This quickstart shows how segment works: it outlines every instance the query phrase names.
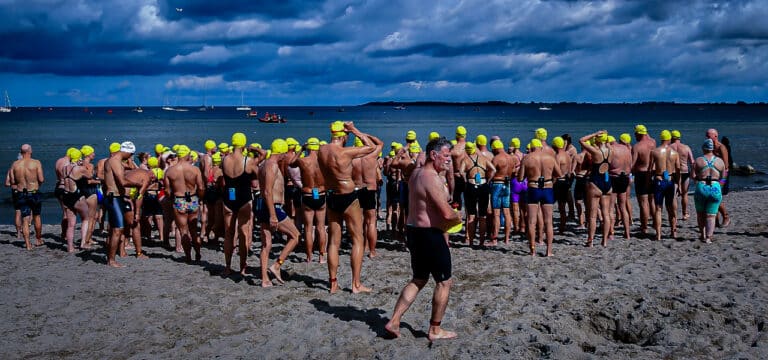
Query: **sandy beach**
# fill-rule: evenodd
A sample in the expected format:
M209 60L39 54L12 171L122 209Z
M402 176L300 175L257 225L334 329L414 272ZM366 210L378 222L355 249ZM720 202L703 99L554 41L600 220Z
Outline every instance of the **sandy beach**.
M768 264L768 191L731 193L726 199L733 219L730 227L716 231L713 245L697 241L695 217L680 223L680 239L655 242L647 238L611 241L608 247L583 248L584 231L570 232L555 239L554 258L528 257L526 243L517 236L511 244L485 249L457 246L452 247L454 285L443 326L460 334L458 339L430 344L426 337L434 281L429 283L403 318L401 339L386 339L383 329L402 287L410 279L409 254L385 231L380 232L379 257L363 262L363 282L375 290L369 294L353 295L350 291L349 245L345 245L338 278L343 292L328 295L327 266L316 263L306 264L301 244L283 267L287 284L267 289L259 288L258 241L249 260L249 275L222 277L223 253L212 245L204 249L202 262L188 266L178 254L150 242L145 250L150 259L123 258L124 269L106 268L102 236L97 236L98 245L91 251L67 254L57 226L44 225L45 246L27 252L12 226L0 226L1 286L0 358L263 358L267 359L342 358L553 358L557 359L626 358L732 358L761 359L768 355L768 335L764 326L768 317L768 287L765 276ZM49 224L59 219L42 219Z

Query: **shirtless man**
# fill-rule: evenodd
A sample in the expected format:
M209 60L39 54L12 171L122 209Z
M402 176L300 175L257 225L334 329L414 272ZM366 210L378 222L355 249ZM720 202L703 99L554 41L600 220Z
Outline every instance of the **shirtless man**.
M288 256L297 245L300 234L294 223L283 208L283 201L291 199L285 199L285 177L279 166L285 157L294 155L288 153L288 143L282 139L275 139L271 145L271 155L257 171L262 193L263 205L255 215L260 225L261 249L260 259L261 265L261 287L268 287L273 286L268 274L271 273L280 284L284 283L280 272L280 268ZM268 265L273 236L273 232L279 232L287 236L288 240L275 263L270 266Z
M326 193L325 180L319 167L318 160L318 152L320 148L319 139L313 137L308 139L304 147L307 152L306 157L295 159L295 165L299 168L301 176L302 192L302 215L304 219L305 229L305 241L307 258L306 262L312 262L315 235L318 241L319 253L319 263L326 264L327 234L325 227L326 223Z
M138 257L143 258L142 254L141 221L144 196L149 186L154 180L154 173L151 171L136 167L138 168L125 170L125 179L130 182L139 186L130 186L125 189L127 194L126 201L133 210L124 213L126 227L124 236L121 240L119 253L121 257L126 256L126 247L128 238L132 239Z
M675 194L676 188L680 187L680 158L678 153L670 147L671 133L667 130L663 130L660 135L661 145L652 151L648 168L653 177L653 188L655 205L653 222L656 233L656 241L661 240L662 205L666 202L671 231L671 237L676 239L677 229L677 224Z
M493 222L493 228L491 232L492 241L492 245L496 245L496 238L500 228L500 217L502 213L505 218L504 235L505 244L509 243L512 221L510 213L510 180L519 164L517 157L507 154L504 150L503 142L499 140L494 140L491 145L494 156L492 164L496 170L491 181L491 203L494 217Z
M372 258L376 257L377 230L377 212L376 193L378 185L378 176L379 172L378 155L382 151L383 142L378 138L369 134L369 138L375 147L375 151L352 161L359 161L360 172L362 184L359 191L360 206L363 210L363 221L364 237L368 246L369 252L368 258Z
M224 183L223 201L224 209L225 235L224 245L225 263L224 275L228 275L232 272L231 265L231 260L234 250L236 237L238 241L238 245L240 261L240 274L245 276L247 266L246 262L249 249L252 227L252 206L251 179L256 176L259 162L264 157L254 158L245 157L244 151L247 141L246 136L242 133L235 133L232 137L233 151L223 159L222 164Z
M465 244L472 246L475 236L477 230L480 234L480 246L484 245L487 232L487 222L486 222L490 197L488 180L494 177L496 170L492 163L492 158L490 159L478 153L475 144L468 141L465 145L466 156L459 165L459 172L464 175L466 184L465 191L466 213L466 233Z
M612 190L612 199L611 204L618 204L618 209L624 228L624 235L625 239L630 239L631 214L628 211L630 177L632 162L632 155L631 148L627 143L621 142L611 142L611 155L609 161L610 166L609 171Z
M677 130L671 130L672 140L670 147L678 153L680 158L681 174L680 188L677 190L681 201L682 215L682 220L686 220L689 218L688 203L689 203L688 194L690 183L690 175L689 170L695 161L691 150L689 146L681 142L681 133Z
M28 144L23 144L20 149L21 158L12 164L10 176L10 181L11 186L15 186L18 205L22 219L21 229L27 250L32 250L30 239L29 229L31 221L34 221L36 241L35 246L43 246L42 234L41 207L41 202L39 190L41 185L44 181L44 177L42 167L40 161L32 158L32 147Z
M64 156L56 160L54 166L56 178L57 180L54 191L54 195L58 201L62 211L62 217L60 225L61 227L61 239L65 239L69 222L67 209L62 200L62 197L64 193L62 183L65 176L64 171L65 167L71 163L70 158L70 152L75 148L68 148ZM118 148L119 144L117 144Z
M320 148L318 155L318 161L329 191L327 199L329 230L328 262L330 293L338 292L337 274L339 262L339 252L342 234L341 222L346 222L348 231L352 242L351 262L352 272L352 293L371 292L370 288L364 286L361 281L361 274L364 251L364 241L362 231L362 212L352 177L352 159L362 157L371 153L376 149L368 135L361 132L350 122L342 122L338 121L331 124L331 133L332 139L330 143ZM344 147L350 132L361 139L363 147Z
M728 193L727 189L728 189L727 183L729 180L729 159L730 155L725 145L720 142L718 132L716 129L712 128L707 130L706 134L706 138L712 140L714 145L713 154L723 160L725 165L724 172L722 173L719 181L722 186L722 196ZM724 196L719 206L719 214L721 214L723 218L722 227L727 227L730 223L730 218L725 206Z
M543 216L544 231L546 232L547 249L546 256L552 256L552 243L554 235L553 231L552 218L554 200L553 179L562 176L556 157L548 152L543 150L541 141L534 138L531 142L531 152L524 158L517 176L518 182L526 178L528 182L527 203L527 234L531 256L535 256L535 245L536 225L540 209Z
M462 163L466 155L465 147L466 143L467 129L463 126L459 126L456 128L455 137L456 142L451 151L452 165L452 169L454 181L454 185L452 195L452 205L461 212L463 205L463 196L466 186L466 182L464 176L458 171L458 165Z
M546 129L544 128L539 128L535 130L534 134L535 138L539 140L541 142L542 146L542 150L549 153L554 156L555 156L555 150L547 143L548 133Z
M109 158L104 165L104 170L105 174L104 178L106 189L105 200L105 206L107 210L110 228L109 240L107 244L107 265L113 267L123 267L123 265L116 262L115 258L123 229L128 224L124 214L133 211L127 198L129 194L125 191L127 187L141 187L142 184L132 182L126 178L123 161L129 159L135 152L135 145L131 142L127 141L120 144L120 149ZM138 258L145 258L146 256L142 254L139 241L136 248Z
M110 158L116 153L120 151L120 143L111 143L108 148L109 155L106 157L99 160L96 165L96 176L100 179L104 179L106 175L105 174L105 165ZM97 214L101 231L105 230L104 229L104 223L106 211L106 207L103 200L101 205L100 203L100 209ZM101 184L102 194L106 193L106 187L103 180Z
M521 144L519 138L516 137L511 139L510 144L510 155L517 159L517 164L513 170L513 177L510 182L512 223L513 225L512 232L524 234L526 221L525 208L527 189L527 180L519 181L517 179L517 174L525 154L520 148Z
M186 262L191 264L191 246L195 251L195 261L200 261L201 257L200 249L201 243L200 237L196 235L198 213L201 201L204 196L204 186L200 169L192 164L190 160L190 149L185 145L181 145L177 151L178 163L165 173L165 186L174 197L173 204L176 224L181 236L181 243L184 250Z
M413 277L403 289L395 306L392 317L385 326L385 330L393 337L400 337L400 319L413 302L421 289L427 284L430 273L436 281L428 337L430 341L454 338L456 333L442 329L441 324L447 305L452 282L451 275L451 260L449 247L445 235L446 230L461 223L461 218L451 207L448 202L451 198L440 172L449 170L451 160L450 143L444 139L429 141L426 148L427 158L424 167L415 169L410 179L410 197L411 211L408 217L407 241L411 256Z
M556 158L563 175L556 179L553 187L555 199L558 203L559 221L559 228L558 233L562 235L565 231L567 218L566 212L568 200L568 195L570 191L570 179L572 175L571 155L565 150L565 140L561 137L555 137L553 140L553 148L556 153Z
M650 153L656 146L656 141L648 135L647 128L643 125L636 125L635 130L635 136L636 142L632 147L632 174L634 175L635 187L635 192L640 212L640 230L642 234L646 234L651 206L649 195L652 194L651 181L651 177L649 173Z
M14 223L17 234L18 240L23 238L21 230L22 222L20 209L18 205L18 200L17 198L18 192L16 188L16 185L11 183L12 173L12 165L6 173L5 186L11 188L12 194L12 202L14 209ZM19 153L17 161L21 159L21 155Z
M573 190L576 215L576 220L578 224L577 229L582 230L586 230L586 219L588 211L588 206L585 202L587 198L586 196L588 181L587 177L591 163L586 151L582 147L582 151L577 153L573 160L574 174L574 190Z
M389 155L385 160L383 166L383 171L386 178L386 230L396 229L397 227L400 209L399 204L399 193L398 184L401 179L401 171L392 165L396 157L396 152L399 150L398 143L394 142L393 141Z

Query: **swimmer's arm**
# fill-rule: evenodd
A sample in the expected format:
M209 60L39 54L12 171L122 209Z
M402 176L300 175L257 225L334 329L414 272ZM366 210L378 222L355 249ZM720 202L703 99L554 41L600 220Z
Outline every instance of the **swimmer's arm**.
M494 175L495 177L496 171L496 167L490 162L488 162L488 165L486 169L487 175L486 173L486 178L489 180L493 178Z
M197 194L200 199L204 198L205 192L205 187L203 183L202 174L199 169L195 175L195 179L197 190Z
M13 179L13 174L12 167L8 170L5 181L5 186L8 187L9 187L14 183L12 179Z
M442 220L441 229L444 233L448 229L462 222L459 213L455 211L445 199L445 195L442 180L440 176L436 176L429 181L433 182L427 186L427 197L433 205L427 208L430 209L435 209L432 211L437 211Z
M265 175L264 184L261 184L262 196L264 200L264 203L269 213L270 217L270 226L274 219L277 223L277 218L274 207L273 191L276 175L280 173L276 163L271 164L265 164L265 166L269 166L269 168L264 169Z
M41 161L37 161L37 178L38 184L42 184L44 182L44 178L42 166L40 162Z
M526 168L524 164L527 159L528 158L523 158L523 160L520 165L517 175L517 178L518 182L522 182L525 177L525 168Z
M559 161L556 160L553 167L553 174L552 178L560 178L564 176L564 174L562 170L561 169Z

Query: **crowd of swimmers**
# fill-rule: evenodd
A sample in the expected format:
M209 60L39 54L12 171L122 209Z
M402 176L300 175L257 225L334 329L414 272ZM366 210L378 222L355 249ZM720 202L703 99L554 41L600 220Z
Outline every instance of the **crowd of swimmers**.
M283 282L280 267L303 240L307 260L328 264L330 293L338 291L339 250L344 231L351 241L352 293L370 292L360 279L364 253L375 258L379 220L411 251L414 279L404 288L387 331L397 336L400 317L431 274L439 284L435 291L435 307L430 329L430 339L456 336L439 328L451 281L449 234L463 232L462 243L496 246L499 236L507 244L515 233L526 236L531 256L536 254L536 246L546 244L546 257L553 254L555 202L559 214L558 233L564 234L568 220L587 233L585 245L591 247L598 232L603 246L607 246L619 229L628 240L634 225L629 193L633 184L639 210L639 233L646 234L652 225L655 240L662 240L662 212L666 206L670 237L677 237L679 207L684 221L689 218L688 192L691 180L695 180L694 199L700 241L711 242L720 213L725 227L730 221L721 197L727 192L728 152L714 128L706 131L699 158L683 143L680 131L660 131L658 144L643 125L634 126L634 140L628 132L615 137L602 130L578 138L580 152L568 134L548 139L547 129L537 129L524 147L519 138L512 138L506 147L501 137L480 135L468 142L468 129L458 125L453 141L431 132L424 152L414 131L407 131L404 145L394 140L387 151L381 139L358 130L352 122L332 122L329 143L312 136L302 144L293 138L274 139L268 149L257 143L248 143L244 133L233 133L229 144L205 140L201 152L184 145L155 145L154 154L140 152L131 141L110 144L108 156L97 161L94 147L70 148L55 164L56 183L55 194L62 208L61 234L69 252L75 252L75 233L78 216L81 222L79 248L91 249L96 226L108 233L105 246L108 266L122 267L115 256L127 256L126 249L133 248L137 258L146 258L142 244L143 239L156 239L182 253L188 262L201 260L201 243L223 239L225 274L232 273L232 256L238 252L240 273L244 275L255 232L260 242L261 285L266 287ZM42 245L40 186L44 180L42 165L32 157L32 146L25 144L8 172L5 185L12 188L17 233L31 250L30 227L33 221L37 246ZM272 240L285 238L286 243L276 260L269 265ZM350 135L354 135L354 145L347 146ZM382 187L387 195L381 200Z

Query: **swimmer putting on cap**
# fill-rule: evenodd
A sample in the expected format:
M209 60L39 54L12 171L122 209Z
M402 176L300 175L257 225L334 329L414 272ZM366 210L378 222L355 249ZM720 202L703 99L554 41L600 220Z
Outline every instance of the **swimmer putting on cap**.
M335 121L330 127L332 141L319 149L318 162L325 179L328 190L327 199L329 233L328 262L330 293L338 292L337 274L339 262L339 252L342 234L341 222L345 221L352 241L351 263L352 271L352 293L368 292L372 290L362 284L361 277L362 262L364 253L364 241L362 231L362 212L357 194L357 190L352 178L352 160L368 155L376 150L368 135L359 131L352 122ZM361 139L363 147L345 147L349 132Z

